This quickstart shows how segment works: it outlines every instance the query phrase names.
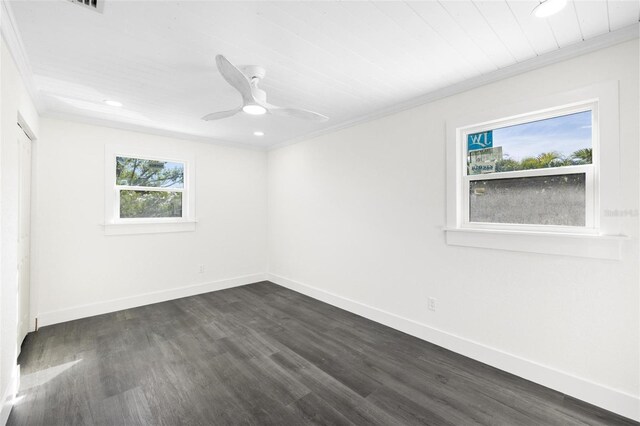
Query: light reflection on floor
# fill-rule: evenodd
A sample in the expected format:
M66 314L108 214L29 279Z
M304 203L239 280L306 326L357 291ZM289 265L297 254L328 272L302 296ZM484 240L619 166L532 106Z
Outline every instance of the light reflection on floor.
M82 361L82 358L77 360L71 361L66 363L51 367L29 374L21 376L19 393L22 394L29 389L40 386L55 378L78 363ZM24 395L14 398L13 400L22 398Z

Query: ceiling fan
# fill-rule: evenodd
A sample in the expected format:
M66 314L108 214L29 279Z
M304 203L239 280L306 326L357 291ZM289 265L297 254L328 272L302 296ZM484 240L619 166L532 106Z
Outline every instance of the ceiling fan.
M206 121L216 120L226 118L241 112L253 115L261 115L267 113L277 115L317 121L323 121L328 120L328 117L318 113L304 109L276 106L266 102L266 92L258 88L259 81L263 79L266 73L265 69L259 66L248 66L242 67L242 71L229 62L223 55L216 55L216 61L217 67L224 79L241 94L243 103L240 107L230 110L217 112L205 115L202 119Z

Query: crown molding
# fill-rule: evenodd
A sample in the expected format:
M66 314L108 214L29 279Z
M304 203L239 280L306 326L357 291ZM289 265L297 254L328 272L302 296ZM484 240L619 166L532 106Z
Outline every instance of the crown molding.
M516 64L433 91L383 109L316 131L275 144L267 148L270 151L354 126L410 109L485 85L573 58L631 40L639 38L640 34L640 22L617 30L555 50Z
M247 149L257 151L266 151L266 147L238 142L227 141L189 133L169 130L145 126L137 124L104 119L54 111L47 110L39 115L43 118L47 118L111 128L165 137L192 141L240 149Z
M8 1L0 0L0 32L15 63L24 85L38 113L43 112L43 105L38 93L39 93L33 78L33 74L12 10Z

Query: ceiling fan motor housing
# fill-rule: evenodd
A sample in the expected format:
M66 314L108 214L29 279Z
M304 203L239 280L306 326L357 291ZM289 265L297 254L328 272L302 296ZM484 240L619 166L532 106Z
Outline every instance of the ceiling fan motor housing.
M252 85L252 93L255 99L259 102L266 103L266 92Z

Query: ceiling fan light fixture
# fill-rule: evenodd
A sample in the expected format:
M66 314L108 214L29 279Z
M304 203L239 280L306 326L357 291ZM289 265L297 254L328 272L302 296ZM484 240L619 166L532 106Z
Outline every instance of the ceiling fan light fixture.
M567 4L567 0L543 0L533 9L533 13L536 17L541 18L545 18L555 14L561 11Z
M256 104L251 104L247 105L244 105L242 109L245 113L253 115L262 115L266 113L267 112L266 108Z

